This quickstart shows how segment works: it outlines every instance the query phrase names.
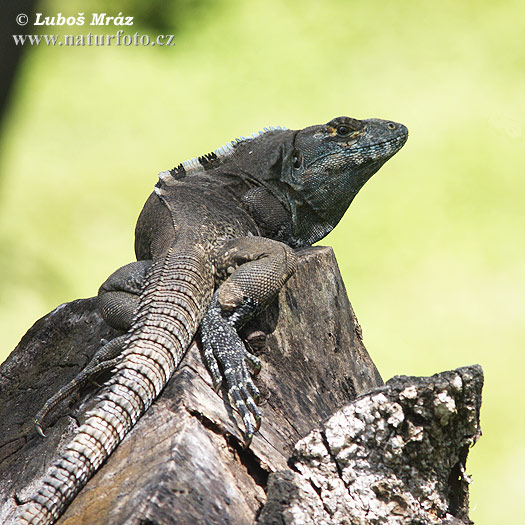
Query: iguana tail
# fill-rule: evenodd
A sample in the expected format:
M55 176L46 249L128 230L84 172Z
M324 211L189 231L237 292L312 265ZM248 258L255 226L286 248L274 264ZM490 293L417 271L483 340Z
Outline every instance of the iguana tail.
M196 250L181 252L172 248L168 253L154 262L148 274L145 287L141 295L139 306L121 361L115 373L99 395L94 409L87 414L85 421L40 482L39 487L28 503L21 508L16 521L20 524L42 525L54 523L72 500L126 435L161 392L177 367L196 332L204 311L211 298L213 282L209 265L203 255Z

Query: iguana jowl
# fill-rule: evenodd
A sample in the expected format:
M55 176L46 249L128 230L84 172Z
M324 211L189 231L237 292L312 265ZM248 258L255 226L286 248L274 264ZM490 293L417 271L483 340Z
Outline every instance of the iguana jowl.
M126 334L107 343L73 382L48 401L35 420L40 432L43 416L62 398L100 370L114 368L114 373L99 394L94 408L39 485L37 492L21 510L18 523L52 524L156 398L169 380L200 326L204 357L216 386L224 382L230 396L243 419L248 444L260 422L260 414L255 402L258 392L248 372L246 362L256 368L260 365L257 358L247 351L237 331L271 301L296 268L293 248L310 245L327 235L339 221L361 187L406 141L408 133L404 125L376 119L360 120L340 116L326 124L295 130L272 128L228 144L203 157L184 162L169 172L162 172L154 191L146 202L137 222L135 248L138 261L116 271L99 289L99 298L104 317L109 325L126 330Z

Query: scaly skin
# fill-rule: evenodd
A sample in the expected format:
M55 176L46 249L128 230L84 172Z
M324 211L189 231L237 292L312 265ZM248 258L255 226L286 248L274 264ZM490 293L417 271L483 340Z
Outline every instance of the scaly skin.
M187 161L170 171L161 173L154 192L147 201L137 223L135 249L138 261L116 271L99 289L100 304L105 319L110 325L129 331L121 339L108 342L73 382L62 389L46 403L34 420L41 434L44 417L58 402L100 370L115 366L114 374L101 390L94 408L42 480L36 492L20 510L17 524L52 524L157 397L171 377L200 326L205 360L216 385L225 382L229 395L243 419L247 445L260 424L260 414L256 404L258 393L247 369L246 362L255 368L261 367L258 359L249 353L238 334L245 323L268 305L295 268L294 248L313 244L331 231L339 221L361 187L406 142L407 130L400 124L372 119L362 121L340 116L326 124L298 130L271 129L249 138L235 141L204 157Z

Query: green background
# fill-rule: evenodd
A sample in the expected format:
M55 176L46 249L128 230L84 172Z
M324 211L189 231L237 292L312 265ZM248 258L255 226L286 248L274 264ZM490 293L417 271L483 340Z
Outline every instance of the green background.
M470 453L467 470L471 475L471 519L481 524L521 522L525 459L523 404L524 237L522 208L525 185L525 18L521 1L281 1L176 2L151 21L145 15L126 32L175 34L175 47L34 47L27 50L3 127L0 146L0 360L4 360L33 321L63 302L94 295L100 283L115 269L133 259L133 224L160 171L270 124L297 128L327 121L338 115L387 118L405 123L411 132L406 146L363 188L340 225L324 242L334 247L351 300L363 328L365 343L385 380L395 374L424 375L479 362L486 374L482 412L483 436ZM141 17L134 2L61 1L41 3L37 9L46 15L103 12ZM102 28L83 26L76 33L116 33L119 27ZM71 29L47 28L49 34L71 33Z

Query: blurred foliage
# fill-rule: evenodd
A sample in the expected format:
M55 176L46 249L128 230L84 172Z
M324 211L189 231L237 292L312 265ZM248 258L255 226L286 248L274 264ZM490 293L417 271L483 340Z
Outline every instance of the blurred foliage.
M406 147L366 184L339 227L323 242L334 246L350 297L364 330L365 343L385 379L395 374L426 375L479 361L485 369L486 379L482 412L483 437L469 455L468 471L472 474L471 517L478 523L520 523L522 482L525 460L522 380L525 267L523 229L525 90L525 20L519 0L473 2L410 0L403 2L327 0L176 2L143 15L144 2L120 0L113 3L52 0L39 6L45 14L107 11L137 17L129 33L161 31L176 35L176 47L36 47L28 50L0 142L0 325L4 359L29 326L59 303L95 294L100 283L116 268L133 259L133 229L138 214L156 179L156 173L192 156L202 154L235 137L271 125L302 127L346 114L359 118L374 116L402 121L412 132ZM115 33L118 27L94 28L90 31ZM44 32L60 34L68 29L53 28Z

